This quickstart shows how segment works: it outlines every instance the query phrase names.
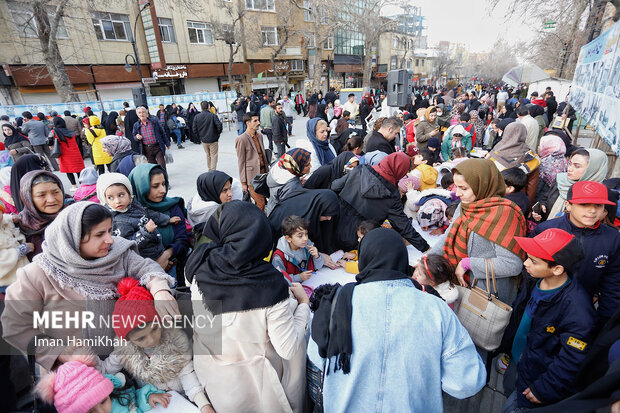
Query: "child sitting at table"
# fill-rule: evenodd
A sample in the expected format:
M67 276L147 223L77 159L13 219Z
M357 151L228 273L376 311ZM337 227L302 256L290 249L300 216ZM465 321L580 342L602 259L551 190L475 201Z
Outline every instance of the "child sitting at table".
M410 174L418 175L420 179L420 191L437 187L438 171L433 167L434 153L428 149L422 149L414 158L414 164L416 167Z
M358 263L358 259L357 250L353 250L355 251L348 252L344 254L342 259L337 262L343 266L348 273L357 274L359 273ZM366 220L361 222L358 226L357 230L358 240L358 244L367 233L374 229L379 227L379 224L374 221Z
M459 295L458 291L455 286L457 282L454 269L446 258L441 255L430 254L423 257L416 266L413 277L422 286L423 292L430 287L437 291L443 300L452 308Z
M272 255L272 265L282 273L287 281L291 284L295 282L302 282L311 278L313 272L323 267L324 263L323 257L308 237L308 232L309 222L298 216L292 215L285 218L281 224L283 236L278 241L277 246Z

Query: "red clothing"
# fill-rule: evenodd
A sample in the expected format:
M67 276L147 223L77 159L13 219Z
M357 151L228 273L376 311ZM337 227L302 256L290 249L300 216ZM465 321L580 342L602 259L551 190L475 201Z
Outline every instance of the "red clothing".
M475 129L473 128L473 124L469 123L461 123L461 124L465 129L468 132L472 134L472 149L475 145L476 139L477 138Z
M74 134L72 138L66 138L66 142L59 140L62 155L57 159L60 167L60 172L65 173L80 173L85 167L82 156L76 141L76 135ZM58 139L56 134L54 131L54 138Z
M411 121L406 127L406 138L408 143L414 143L415 141L415 121Z
M541 98L537 99L535 99L530 102L537 105L538 105L544 108L548 105L546 105L546 100Z
M1 141L0 143L0 150L4 150L6 149L3 143Z
M293 282L291 275L299 274L304 271L291 262L287 260L283 252L279 249L275 249L271 257L278 256L284 263L286 268L286 272L281 271L284 276L289 282ZM311 256L308 261L308 266L307 271L315 271L314 262L313 258Z

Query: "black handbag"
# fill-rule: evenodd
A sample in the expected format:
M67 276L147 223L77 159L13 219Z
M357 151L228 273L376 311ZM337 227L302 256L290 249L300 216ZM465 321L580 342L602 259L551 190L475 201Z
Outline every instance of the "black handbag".
M252 189L253 187L254 192L267 198L270 196L269 188L267 183L267 179L268 173L264 173L262 174L256 175L253 179L251 183Z
M61 155L62 157L62 151L60 145L60 143L58 139L55 139L54 142L50 157L51 156L53 158L59 158Z

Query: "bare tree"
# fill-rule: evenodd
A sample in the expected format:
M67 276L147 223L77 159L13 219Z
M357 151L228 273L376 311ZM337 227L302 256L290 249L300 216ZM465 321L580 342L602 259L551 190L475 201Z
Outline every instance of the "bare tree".
M378 48L379 39L381 34L395 29L397 22L393 20L381 16L381 11L387 6L397 4L392 0L364 0L360 7L352 7L343 12L346 16L345 20L350 28L354 30L360 30L364 36L364 54L362 63L363 71L363 87L369 87L372 74L372 56L371 51L373 47Z
M25 32L36 28L36 32L39 42L40 52L42 53L46 68L56 90L63 102L69 102L78 101L78 97L67 73L63 58L58 47L57 38L59 26L65 13L65 9L70 0L60 0L56 1L48 0L26 0L19 4L21 8L31 9L33 14L32 19L26 20L18 30Z
M278 87L275 95L280 94L281 90L286 87L286 81L282 82L281 79L288 69L288 64L277 64L276 59L293 39L300 34L295 25L295 15L294 10L297 8L290 2L282 2L278 4L278 11L276 21L277 42L271 44L261 38L262 46L270 49L270 60L272 68Z
M309 23L307 28L298 30L307 43L313 45L314 53L309 60L313 69L310 74L312 78L314 87L320 89L322 69L322 56L325 49L324 45L331 39L333 48L333 38L335 31L343 27L345 22L341 19L339 11L343 5L335 0L305 0L301 6L296 0L291 0L293 5L304 11L304 19Z
M433 60L433 75L439 80L445 72L447 78L454 74L455 63L450 54L449 50L439 50L438 54Z
M233 83L233 66L235 57L245 43L245 32L242 28L243 20L247 12L242 0L229 1L223 0L218 0L217 7L224 11L225 19L225 23L217 21L211 23L213 30L215 39L222 41L228 45L228 62L227 75L231 90L234 88L239 92L241 86ZM244 53L244 59L246 58Z

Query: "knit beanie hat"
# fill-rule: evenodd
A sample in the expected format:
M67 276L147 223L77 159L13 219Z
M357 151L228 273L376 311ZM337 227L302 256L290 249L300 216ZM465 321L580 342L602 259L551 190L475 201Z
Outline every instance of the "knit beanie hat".
M435 137L431 138L427 141L427 146L431 148L439 148L441 144L438 138L433 138Z
M413 186L413 190L418 190L421 184L421 182L420 177L416 174L410 173L399 181L398 184L400 190L404 192L407 192L407 188L406 183L410 182Z
M118 173L105 173L98 177L96 184L97 197L102 205L107 205L106 197L105 196L105 192L110 186L115 185L123 185L127 190L131 198L133 198L133 191L132 186L128 178L124 174Z
M53 403L58 413L84 413L90 410L110 395L113 390L113 383L90 365L93 362L70 361L59 366L57 370L42 378L37 385L36 390L43 400L50 404Z
M114 320L120 320L115 323L114 329L118 337L125 339L128 333L141 324L153 321L157 315L154 304L154 299L150 292L143 287L139 285L139 281L133 278L127 277L118 282L118 290L120 297L116 303L113 313Z
M97 170L93 167L88 167L84 169L80 172L80 173L78 181L79 181L80 185L92 185L96 184L99 175L98 174Z

